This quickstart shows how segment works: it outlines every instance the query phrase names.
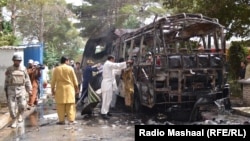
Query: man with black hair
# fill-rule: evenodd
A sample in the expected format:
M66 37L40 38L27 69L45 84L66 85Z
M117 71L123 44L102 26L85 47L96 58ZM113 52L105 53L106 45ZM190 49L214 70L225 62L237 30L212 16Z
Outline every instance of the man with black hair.
M83 74L83 78L82 89L81 98L80 98L83 103L84 103L84 99L88 96L88 88L89 84L93 77L93 72L98 72L99 70L99 68L100 64L98 64L94 65L94 62L91 60L87 60L87 65L84 69Z
M51 88L52 94L55 98L56 105L59 122L56 123L60 125L66 124L65 123L65 114L69 122L69 124L73 124L76 123L75 120L76 115L75 102L75 93L79 93L77 77L76 76L74 70L69 64L70 63L68 58L64 56L62 57L61 58L61 65L55 68L53 74L51 82Z
M127 67L127 63L132 63L132 61L130 60L126 62L115 63L115 57L111 55L109 55L106 62L104 63L103 68L103 74L102 72L103 79L101 85L102 99L101 114L104 119L109 119L109 115L110 117L111 115L109 112L110 105L112 100L113 92L113 91L115 87L113 81L114 83L115 78L114 78L115 76L113 72L116 69L124 69Z

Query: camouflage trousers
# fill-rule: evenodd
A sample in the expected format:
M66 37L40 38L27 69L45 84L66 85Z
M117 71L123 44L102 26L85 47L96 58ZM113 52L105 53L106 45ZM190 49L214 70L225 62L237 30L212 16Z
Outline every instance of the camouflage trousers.
M8 106L10 115L12 119L15 119L18 115L22 115L27 105L26 96L24 95L18 95L18 96L15 94L9 94L8 97Z

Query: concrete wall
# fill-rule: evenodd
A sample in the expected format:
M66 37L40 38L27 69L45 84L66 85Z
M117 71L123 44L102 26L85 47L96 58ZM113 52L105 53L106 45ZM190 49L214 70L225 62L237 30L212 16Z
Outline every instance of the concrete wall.
M243 84L243 101L244 105L249 106L250 106L250 84L245 84L247 83Z
M4 47L0 47L0 61L1 59L0 64L0 103L7 103L6 100L6 98L4 90L5 70L6 72L7 67L8 67L13 64L12 59L13 55L16 54L20 54L24 59L24 55L23 51L24 47L12 46L2 46ZM22 60L21 64L24 65Z

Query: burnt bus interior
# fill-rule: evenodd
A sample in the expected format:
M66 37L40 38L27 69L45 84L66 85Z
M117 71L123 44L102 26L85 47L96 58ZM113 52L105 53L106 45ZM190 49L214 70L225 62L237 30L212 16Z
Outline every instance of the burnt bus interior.
M217 19L210 18L199 14L190 14L184 13L176 15L165 17L159 19L155 18L154 22L135 31L123 34L116 43L116 58L132 59L134 60L133 69L135 88L135 108L140 108L141 105L151 108L158 106L169 107L175 105L182 107L189 107L193 108L196 105L200 98L206 99L205 102L212 102L218 99L228 98L229 87L227 84L227 73L225 69L226 58L225 53L224 27L220 25ZM198 48L197 45L202 45L204 48Z

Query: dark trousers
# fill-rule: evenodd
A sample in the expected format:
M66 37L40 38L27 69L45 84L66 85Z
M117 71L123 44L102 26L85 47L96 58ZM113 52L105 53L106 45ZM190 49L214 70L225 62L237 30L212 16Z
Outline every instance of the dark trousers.
M76 94L75 98L76 104L79 99L80 99L79 94L79 92L78 94ZM80 93L80 89L81 84L78 84L78 89Z
M82 103L84 103L84 99L88 96L88 89L87 88L83 88L82 91L82 93L80 99Z

